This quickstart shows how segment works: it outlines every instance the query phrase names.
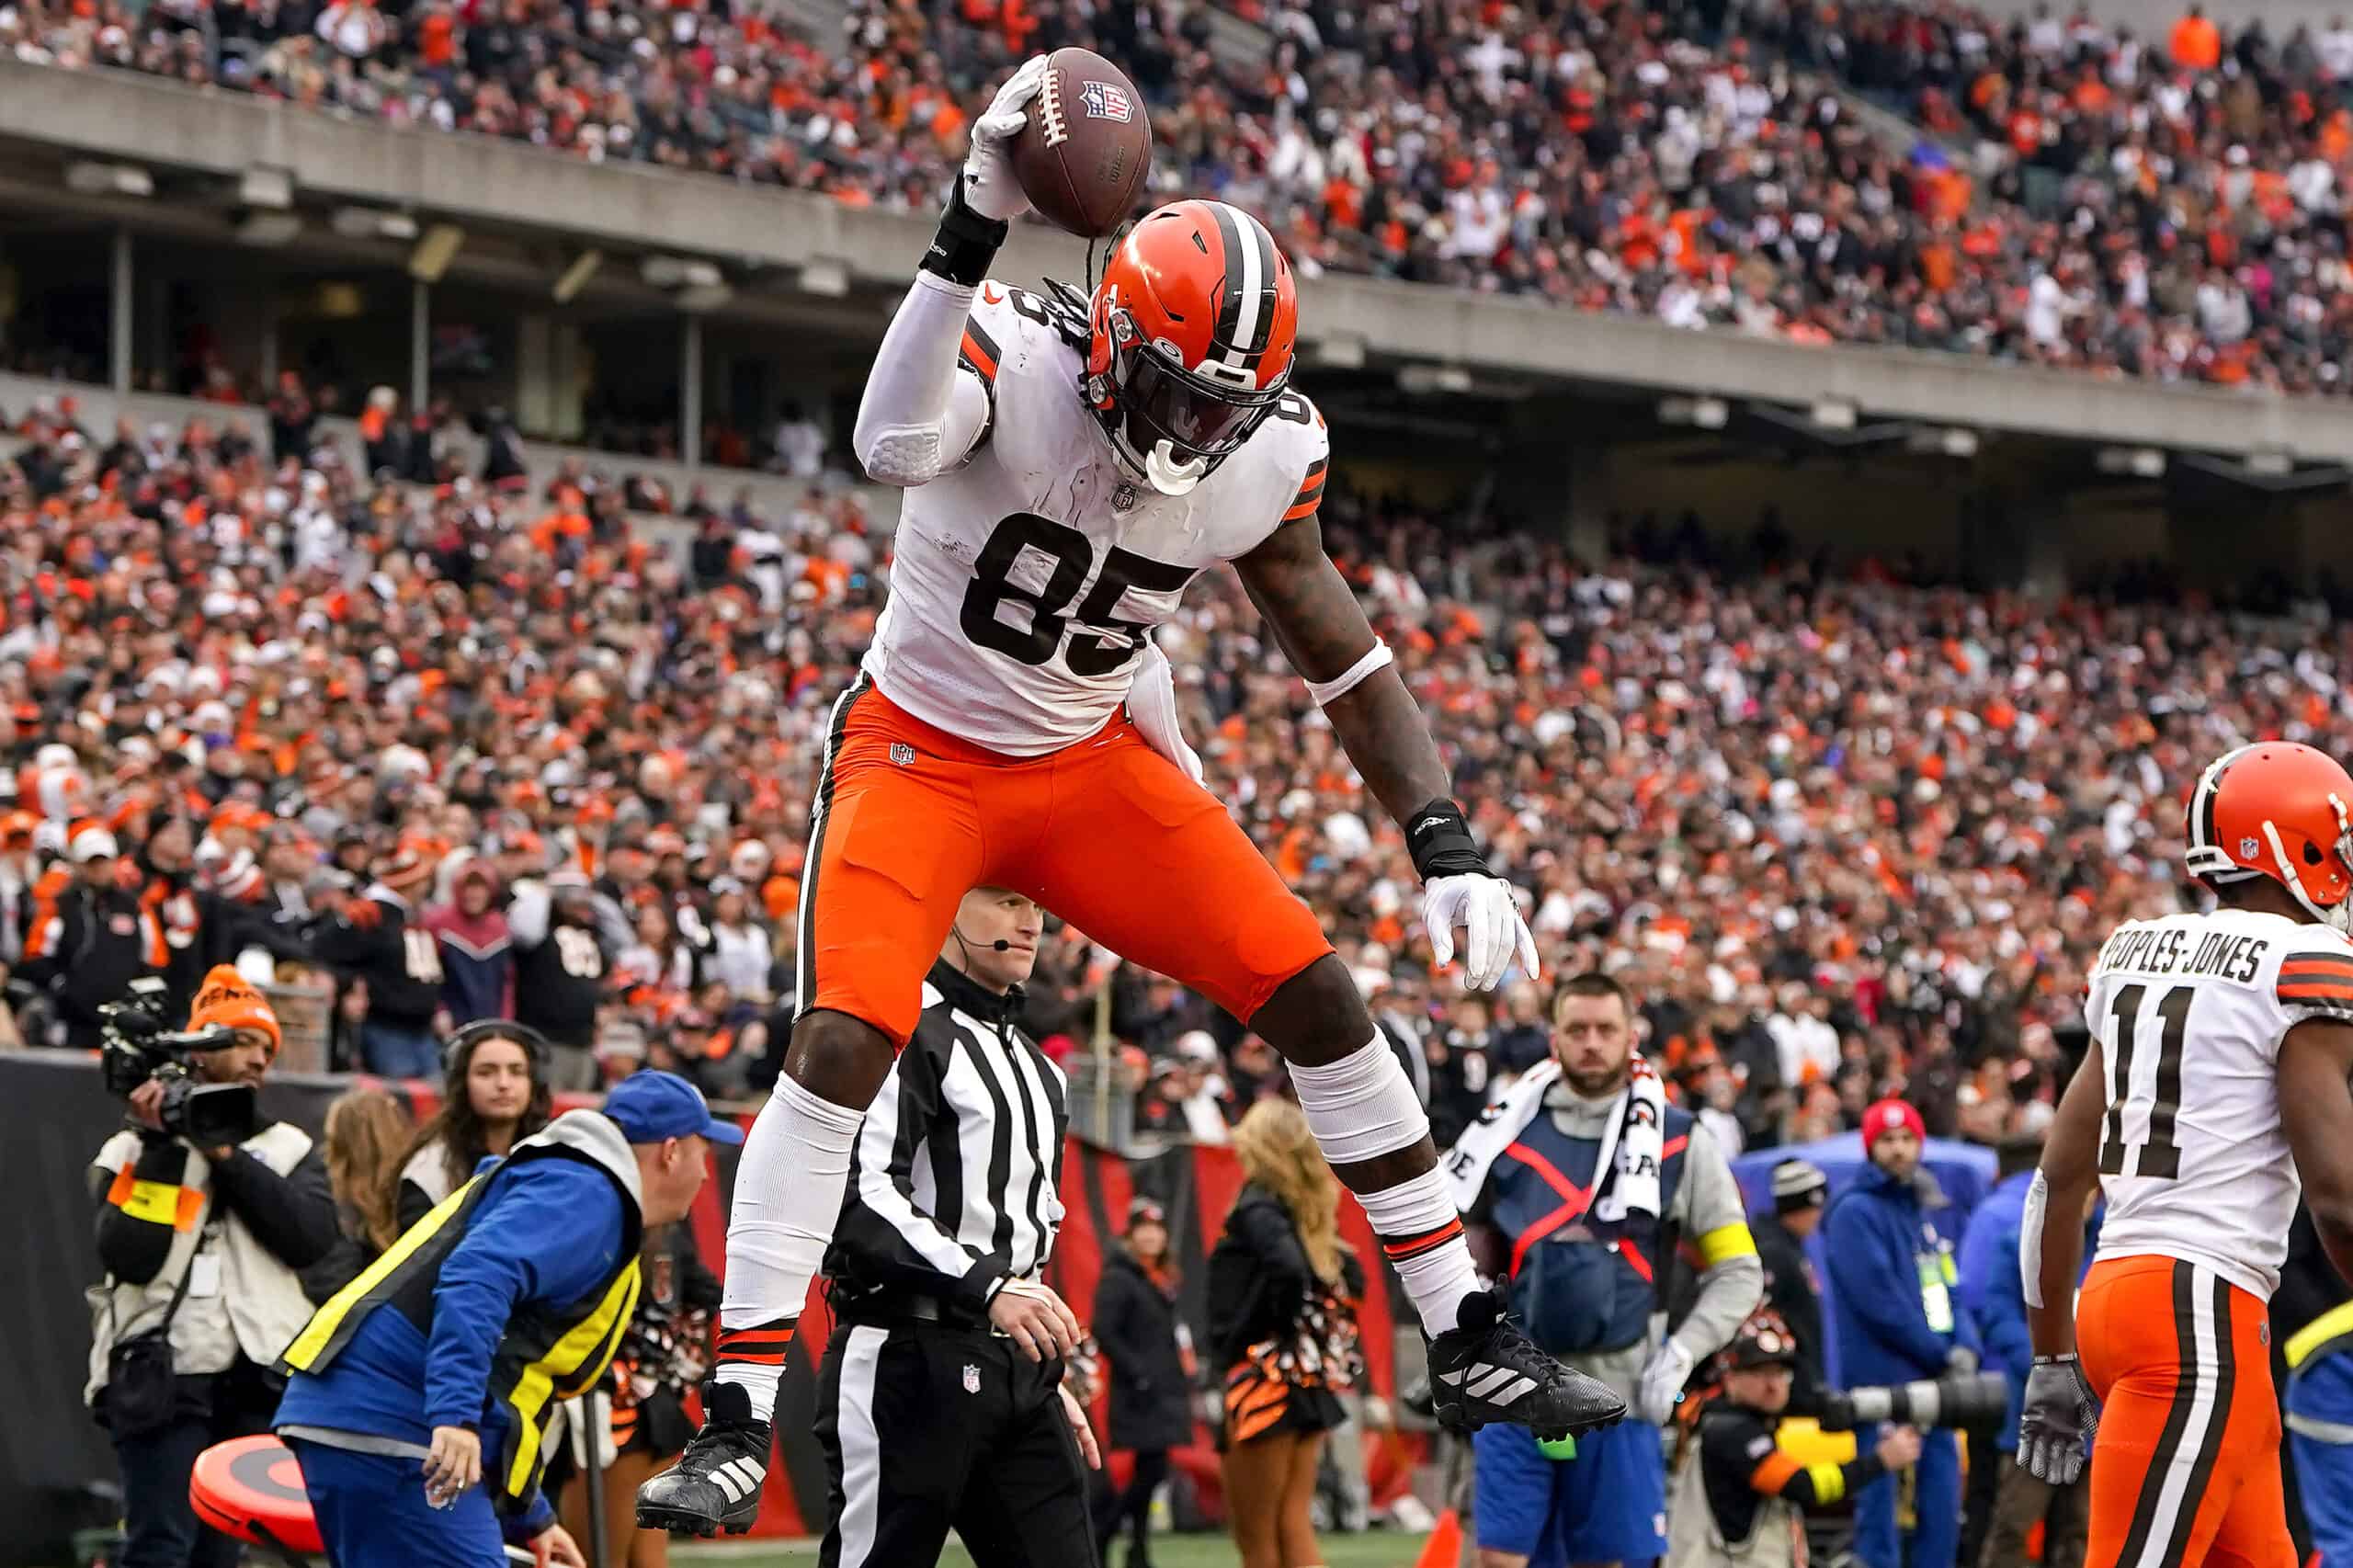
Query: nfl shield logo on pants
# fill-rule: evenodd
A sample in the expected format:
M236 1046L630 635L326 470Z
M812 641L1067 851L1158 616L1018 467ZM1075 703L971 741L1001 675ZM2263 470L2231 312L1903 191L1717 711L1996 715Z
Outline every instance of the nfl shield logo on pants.
M961 1380L964 1390L969 1393L977 1393L980 1390L981 1379L980 1370L976 1364L967 1363L962 1369Z
M904 743L893 742L889 748L889 758L894 765L902 767L911 766L915 761L915 751L911 745Z

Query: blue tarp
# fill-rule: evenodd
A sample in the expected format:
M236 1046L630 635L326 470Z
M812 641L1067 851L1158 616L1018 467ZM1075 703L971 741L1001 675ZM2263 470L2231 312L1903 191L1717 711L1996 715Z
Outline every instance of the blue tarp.
M1936 1176L1949 1202L1928 1215L1938 1232L1958 1247L1971 1211L1996 1182L1998 1161L1991 1149L1956 1140L1930 1139L1926 1144L1921 1164ZM1771 1211L1770 1178L1774 1166L1790 1158L1802 1158L1821 1168L1828 1178L1832 1199L1844 1190L1866 1161L1859 1131L1803 1145L1776 1147L1742 1154L1732 1165L1750 1214ZM1824 1324L1835 1323L1828 1276L1820 1249L1820 1231L1806 1244L1824 1294ZM1835 1335L1825 1349L1827 1372L1833 1385L1839 1386L1840 1352Z

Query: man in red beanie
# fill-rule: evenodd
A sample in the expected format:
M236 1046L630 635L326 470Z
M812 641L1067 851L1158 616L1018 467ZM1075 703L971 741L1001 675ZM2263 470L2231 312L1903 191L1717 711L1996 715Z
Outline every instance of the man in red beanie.
M1946 1203L1932 1176L1919 1170L1926 1129L1917 1108L1899 1098L1877 1101L1864 1113L1861 1132L1869 1163L1831 1206L1822 1226L1845 1387L1898 1383L1977 1369L1967 1324L1957 1324L1953 1298L1956 1278L1951 1245L1928 1221L1927 1210ZM1961 1500L1960 1453L1955 1433L1940 1429L1925 1433L1915 1474L1915 1523L1908 1558L1911 1568L1953 1568L1958 1548ZM1890 1474L1856 1494L1856 1555L1870 1568L1903 1568L1908 1559L1896 1524L1897 1481ZM1860 1449L1868 1452L1877 1438L1875 1427L1856 1433Z

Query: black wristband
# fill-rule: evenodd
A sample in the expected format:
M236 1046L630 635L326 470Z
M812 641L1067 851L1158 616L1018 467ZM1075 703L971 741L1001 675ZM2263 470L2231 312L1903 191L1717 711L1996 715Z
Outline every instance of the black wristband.
M919 263L919 267L963 287L977 287L985 278L995 255L1009 234L1009 222L984 219L965 205L961 175L954 186L931 246Z
M1418 876L1426 882L1445 875L1492 874L1471 833L1461 807L1451 799L1440 798L1429 801L1407 822L1405 831L1408 846Z

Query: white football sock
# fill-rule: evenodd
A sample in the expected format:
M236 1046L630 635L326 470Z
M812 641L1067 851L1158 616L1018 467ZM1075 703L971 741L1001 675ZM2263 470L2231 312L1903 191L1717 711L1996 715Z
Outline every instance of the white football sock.
M1321 1065L1290 1064L1290 1075L1306 1119L1327 1160L1335 1165L1357 1164L1415 1146L1428 1136L1427 1117L1394 1054L1378 1033L1366 1045L1337 1061ZM1435 1166L1384 1191L1357 1195L1431 1335L1455 1328L1461 1300L1479 1287L1442 1173Z
M1481 1287L1442 1169L1434 1168L1382 1192L1359 1195L1359 1199L1383 1245L1383 1251L1422 1317L1426 1332L1434 1336L1456 1328L1461 1301Z
M726 1242L726 1270L721 1318L723 1342L730 1330L745 1331L799 1317L842 1210L852 1147L864 1113L836 1105L782 1077L747 1136L737 1171ZM713 1378L745 1388L756 1420L771 1420L782 1360L729 1360L722 1352Z

